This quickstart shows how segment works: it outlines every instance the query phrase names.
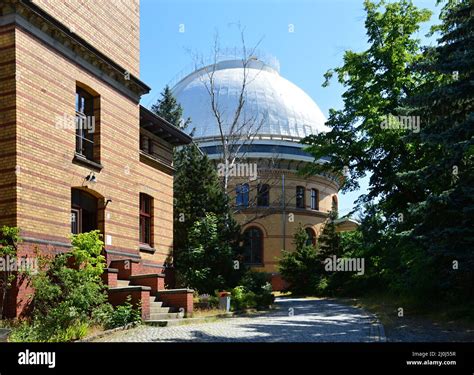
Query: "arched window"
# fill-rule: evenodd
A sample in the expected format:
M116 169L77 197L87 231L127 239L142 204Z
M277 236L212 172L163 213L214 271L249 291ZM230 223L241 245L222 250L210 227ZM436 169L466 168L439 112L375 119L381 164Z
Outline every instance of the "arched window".
M316 189L311 189L311 209L314 210L319 210L319 191Z
M235 189L236 191L236 206L241 207L248 207L249 203L249 184L245 183L246 184L238 184Z
M270 186L267 184L260 184L258 185L257 194L257 205L263 207L268 207L270 204Z
M332 210L336 210L337 212L338 208L338 199L336 195L333 195L332 198Z
M263 262L263 234L260 228L252 227L245 230L243 234L244 240L244 263L251 265L261 265Z
M315 246L316 244L316 236L315 231L311 228L306 228L305 231L307 235L307 240L306 245L310 245Z
M301 186L297 186L296 189L296 207L299 208L305 208L305 187Z

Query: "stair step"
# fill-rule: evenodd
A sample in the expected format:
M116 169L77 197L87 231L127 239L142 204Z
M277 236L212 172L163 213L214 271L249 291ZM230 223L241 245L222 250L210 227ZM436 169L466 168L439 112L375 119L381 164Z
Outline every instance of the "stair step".
M123 287L128 286L130 285L130 281L128 280L124 280L118 279L117 282L117 287Z
M163 307L163 302L161 301L157 301L153 300L152 302L150 299L150 308L155 307Z
M172 313L171 309L168 307L160 307L156 308L150 307L150 312L151 314L158 313Z
M175 319L179 319L180 317L178 313L150 313L150 317L149 320L162 320Z

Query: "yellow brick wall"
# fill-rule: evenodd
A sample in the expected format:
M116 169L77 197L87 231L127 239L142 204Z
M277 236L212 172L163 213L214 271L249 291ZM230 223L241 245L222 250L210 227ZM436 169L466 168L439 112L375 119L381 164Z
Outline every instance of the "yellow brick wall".
M320 176L316 176L306 179L289 172L285 172L285 198L286 202L285 225L285 236L283 236L283 214L278 208L282 195L281 173L273 171L271 175L259 171L259 180L249 183L248 179L236 178L231 179L231 185L247 182L250 186L250 201L255 198L258 182L270 184L270 204L276 206L277 212L273 213L269 209L261 208L256 212L244 211L236 215L236 220L243 225L242 231L253 226L260 228L263 233L263 260L264 266L254 269L267 272L277 272L278 261L281 256L283 247L283 239L285 239L285 249L293 252L295 248L293 237L298 227L312 228L318 238L320 234L328 213L332 206L332 197L337 195L338 188L334 183ZM296 186L304 186L306 190L305 200L306 210L296 209ZM319 211L314 211L310 209L311 188L319 189ZM235 203L235 194L232 193L232 203ZM256 215L263 216L256 219Z
M139 15L139 0L34 0L35 3L92 45L134 75L139 77L140 20Z
M15 104L16 106L15 95L15 34L13 25L12 26L0 27L0 226L5 225L15 225L16 187L16 177L15 173L16 159L15 153L16 149L15 124L16 117Z
M57 119L67 115L74 117L76 81L87 86L100 95L100 135L102 171L96 173L98 183L87 186L104 199L112 199L105 212L105 234L111 236L112 244L105 247L109 249L139 254L139 192L145 192L155 199L158 212L154 227L157 252L154 256L144 255L147 259L162 261L172 245L172 176L143 165L139 158L139 106L98 79L44 45L22 30L16 29L18 66L21 79L17 82L18 162L22 170L18 177L21 188L18 210L18 223L24 234L31 237L65 241L70 233L71 187L83 187L90 168L72 163L75 147L75 130L57 126Z

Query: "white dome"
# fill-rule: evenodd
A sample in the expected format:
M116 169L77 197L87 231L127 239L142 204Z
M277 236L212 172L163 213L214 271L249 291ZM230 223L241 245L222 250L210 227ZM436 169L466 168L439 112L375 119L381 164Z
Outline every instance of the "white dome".
M253 135L258 131L258 136L298 138L327 131L325 124L325 117L315 102L302 90L291 82L280 76L278 72L259 60L252 60L248 66L245 104L239 122L250 122L248 132ZM209 83L208 75L212 70L212 66L207 66L192 73L180 81L172 90L174 95L183 108L185 118L191 117L192 122L190 129L196 128L194 135L195 139L216 137L220 135L216 119L211 109L210 96L204 83ZM214 73L215 91L219 110L223 118L224 127L227 133L238 103L243 80L244 72L242 59L218 62Z

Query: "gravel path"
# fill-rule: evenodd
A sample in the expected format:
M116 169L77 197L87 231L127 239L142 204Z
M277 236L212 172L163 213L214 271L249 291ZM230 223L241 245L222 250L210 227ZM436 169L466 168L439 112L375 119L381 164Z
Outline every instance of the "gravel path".
M127 331L120 331L97 340L103 342L357 342L384 341L385 337L381 328L374 318L361 309L338 303L332 300L302 299L277 299L277 309L265 314L249 317L240 317L223 319L216 322L167 327L159 327L143 326Z

